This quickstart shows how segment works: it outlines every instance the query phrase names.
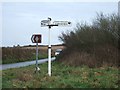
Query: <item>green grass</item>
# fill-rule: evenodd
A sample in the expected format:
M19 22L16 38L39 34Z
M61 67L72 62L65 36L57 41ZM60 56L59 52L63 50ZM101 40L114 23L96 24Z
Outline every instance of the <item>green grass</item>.
M39 73L34 73L35 67L35 65L19 68L4 70L3 69L2 76L2 87L5 88L118 88L118 68L112 67L108 67L94 68L90 68L86 66L82 66L76 67L64 65L65 64L61 63L55 61L55 62L52 63L52 76L50 77L48 76L47 71L47 63L45 63L38 66L41 68L41 72Z

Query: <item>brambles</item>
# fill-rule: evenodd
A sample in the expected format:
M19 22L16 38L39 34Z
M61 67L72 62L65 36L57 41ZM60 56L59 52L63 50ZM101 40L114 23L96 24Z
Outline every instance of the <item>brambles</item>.
M69 32L65 33L61 33L63 34L58 38L65 44L66 48L60 55L58 58L60 62L61 61L65 62L68 64L77 66L82 65L87 65L90 67L99 67L103 65L114 66L118 66L118 61L120 57L119 52L119 47L120 41L119 43L120 37L120 18L116 15L114 14L110 16L111 15L98 14L97 18L95 18L92 25L82 24L77 24L75 29L74 30L74 31Z

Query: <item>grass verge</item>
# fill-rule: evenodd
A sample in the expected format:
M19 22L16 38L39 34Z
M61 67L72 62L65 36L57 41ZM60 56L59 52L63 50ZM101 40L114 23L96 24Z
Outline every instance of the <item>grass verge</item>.
M19 68L4 70L3 69L2 76L2 88L118 88L119 83L118 76L119 71L118 68L112 67L106 67L94 68L90 68L86 66L72 67L74 66L68 66L62 63L56 62L56 61L52 63L52 76L50 77L48 76L47 71L47 63L45 63L38 66L41 68L41 72L39 73L34 73L35 67L35 65Z

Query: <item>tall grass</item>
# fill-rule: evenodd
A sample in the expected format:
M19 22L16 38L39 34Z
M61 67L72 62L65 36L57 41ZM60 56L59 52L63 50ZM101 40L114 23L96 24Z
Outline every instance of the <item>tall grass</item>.
M118 66L119 51L120 37L120 18L116 15L115 14L111 15L105 15L101 13L102 14L98 14L98 16L93 20L93 24L92 25L82 24L77 23L75 30L70 32L64 33L62 33L60 37L59 35L59 39L66 45L66 49L63 51L59 57L60 61L64 61L68 63L68 64L75 65L79 65L84 64L90 66L90 67L101 66L104 64L111 66L111 65ZM68 60L70 61L67 61Z
M2 49L2 62L3 64L8 63L13 63L27 61L35 60L36 58L36 50L34 49L27 49L19 47L6 47L8 48L5 47L3 48ZM39 53L38 57L39 59L43 58L47 58L47 49L45 50L38 49L40 50L38 51Z

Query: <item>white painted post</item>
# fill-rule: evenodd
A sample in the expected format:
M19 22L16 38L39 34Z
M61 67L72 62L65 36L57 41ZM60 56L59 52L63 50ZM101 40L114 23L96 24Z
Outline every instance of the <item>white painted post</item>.
M52 27L49 27L49 33L48 37L49 35L48 39L49 37L48 42L48 75L51 76L51 49L50 36L50 28Z
M71 22L65 21L54 21L52 25L51 22L51 18L48 18L48 20L42 20L41 23L41 27L45 27L48 26L49 30L48 35L49 33L48 38L48 75L51 76L51 47L50 38L51 34L50 36L50 31L51 27L56 26L62 26L71 25Z

